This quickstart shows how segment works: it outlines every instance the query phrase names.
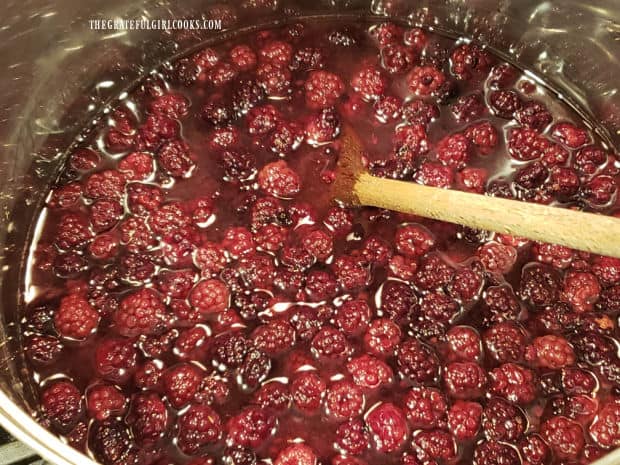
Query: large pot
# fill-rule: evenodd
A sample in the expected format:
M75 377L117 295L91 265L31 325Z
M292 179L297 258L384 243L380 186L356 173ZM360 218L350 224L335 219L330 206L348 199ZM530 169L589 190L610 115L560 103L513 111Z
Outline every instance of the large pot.
M210 17L210 0L158 0L127 2L123 0L5 0L0 27L1 87L0 108L0 211L5 221L0 233L3 255L1 288L2 294L0 364L0 423L13 435L52 463L59 465L81 465L93 462L56 438L33 420L34 395L20 346L20 308L31 295L24 278L28 243L33 234L34 223L42 198L62 161L65 149L76 136L80 127L143 73L202 39L223 39L224 31L195 33L134 30L112 32L89 29L89 18L191 18ZM223 25L231 31L284 19L293 15L330 14L390 16L450 33L478 39L534 72L602 128L602 137L617 147L620 143L620 96L616 84L620 71L620 9L616 0L558 0L554 1L520 0L311 0L286 3L282 0L246 0L234 6L238 14L237 22ZM598 465L620 464L620 449L597 461Z

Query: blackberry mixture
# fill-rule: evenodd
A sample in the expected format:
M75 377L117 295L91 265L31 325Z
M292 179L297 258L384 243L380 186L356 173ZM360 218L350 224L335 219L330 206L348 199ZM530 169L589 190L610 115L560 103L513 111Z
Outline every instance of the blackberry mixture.
M328 194L340 148L339 132L346 121L366 144L368 169L375 175L435 186L611 214L617 213L619 164L615 154L570 108L544 87L479 45L389 23L345 23L318 21L292 24L245 35L185 57L148 76L69 154L65 168L46 201L31 259L29 291L37 296L26 304L22 323L23 343L40 394L38 420L73 446L105 465L252 465L265 462L277 465L517 465L586 464L620 446L620 371L618 317L620 310L620 260L373 208L350 209L334 203Z

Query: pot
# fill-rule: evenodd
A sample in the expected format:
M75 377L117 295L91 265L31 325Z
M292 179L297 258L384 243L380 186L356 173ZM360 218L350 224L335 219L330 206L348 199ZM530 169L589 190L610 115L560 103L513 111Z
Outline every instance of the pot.
M247 0L228 5L236 12L236 19L218 17L212 1L202 0L163 0L151 1L95 0L84 2L73 0L11 0L4 3L0 32L1 79L0 134L3 150L0 156L0 207L5 223L0 232L2 259L0 330L0 423L14 436L55 465L82 465L94 462L61 441L33 420L35 391L30 384L20 340L20 309L33 297L26 275L29 240L36 234L35 220L43 198L60 167L67 148L87 122L112 103L116 97L135 80L168 59L187 50L198 42L223 39L239 30L286 20L292 16L331 15L390 17L413 24L431 27L448 34L473 38L490 46L510 61L521 64L582 112L585 120L596 121L601 137L612 146L620 147L620 96L616 84L620 69L620 9L614 0L577 1L492 0L303 0L288 2L284 0ZM223 19L222 31L174 31L140 30L106 31L89 29L89 19L142 18L156 19L183 18ZM597 461L597 465L620 464L620 449Z

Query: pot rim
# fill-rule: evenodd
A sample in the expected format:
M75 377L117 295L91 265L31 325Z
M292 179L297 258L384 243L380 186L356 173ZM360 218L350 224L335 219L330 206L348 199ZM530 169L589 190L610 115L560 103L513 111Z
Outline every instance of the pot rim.
M55 465L95 465L97 464L84 454L78 451L47 430L37 422L24 410L15 403L4 391L0 390L0 425L4 428L15 438L32 449L44 459Z

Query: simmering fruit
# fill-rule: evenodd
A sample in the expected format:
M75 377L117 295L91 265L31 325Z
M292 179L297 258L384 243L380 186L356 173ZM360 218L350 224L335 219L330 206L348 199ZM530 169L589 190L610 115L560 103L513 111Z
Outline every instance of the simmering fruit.
M283 465L584 464L620 445L620 361L618 350L620 299L620 261L555 246L371 208L352 209L332 203L328 193L341 147L339 135L344 122L356 129L368 152L364 161L373 175L491 195L617 215L619 173L617 156L590 132L582 120L551 93L479 45L393 24L305 22L248 34L202 50L147 77L70 154L65 171L49 197L29 283L39 294L25 307L22 326L26 354L40 389L38 420L104 465L253 465L263 461Z

